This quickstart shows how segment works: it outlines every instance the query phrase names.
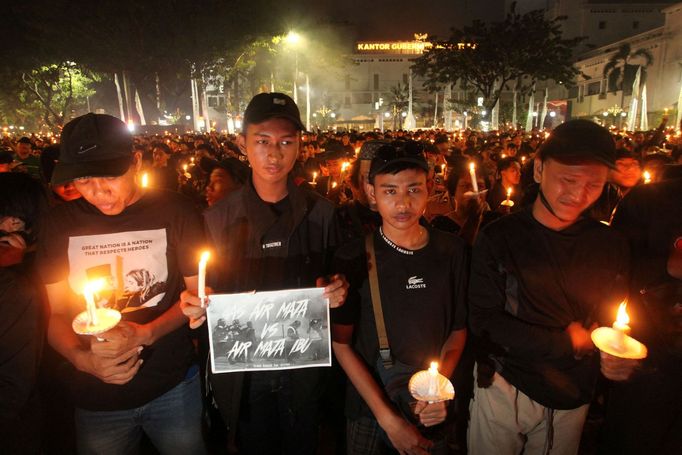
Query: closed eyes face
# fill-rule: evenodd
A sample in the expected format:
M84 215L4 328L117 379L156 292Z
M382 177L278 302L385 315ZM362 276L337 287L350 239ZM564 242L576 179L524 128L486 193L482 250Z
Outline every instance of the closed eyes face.
M560 219L569 221L578 219L582 213L594 203L600 196L604 186L608 172L607 166L599 163L590 163L575 165L563 164L550 158L543 163L536 162L536 181L539 178L543 194Z

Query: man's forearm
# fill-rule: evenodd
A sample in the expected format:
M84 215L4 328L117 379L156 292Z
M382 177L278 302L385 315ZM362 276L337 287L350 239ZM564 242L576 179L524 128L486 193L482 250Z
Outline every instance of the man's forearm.
M347 375L376 418L380 425L384 425L389 418L395 415L393 408L387 399L384 391L375 380L362 360L350 345L341 343L333 342L333 346L336 357Z
M146 333L142 344L151 345L167 334L188 323L188 319L182 312L180 306L180 302L178 301L159 317L144 325Z
M441 362L440 373L447 377L451 377L457 366L463 352L467 336L467 329L459 329L461 330L456 330L451 333L441 349Z

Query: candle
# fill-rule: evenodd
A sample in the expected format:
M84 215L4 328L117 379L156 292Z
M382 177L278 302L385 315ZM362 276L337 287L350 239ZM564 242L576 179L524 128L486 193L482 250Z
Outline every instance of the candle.
M474 193L478 193L479 191L478 185L475 168L475 164L473 162L469 164L469 169L473 191Z
M342 174L345 173L350 165L350 163L346 161L344 161L341 166L341 172Z
M188 169L188 165L187 164L183 164L183 166L182 167L184 172L186 173Z
M141 179L141 185L143 188L147 188L149 184L149 179L148 172L147 174L146 172L142 174Z
M311 183L312 185L316 185L317 172L313 172L313 179Z
M511 202L510 199L512 191L512 189L510 186L507 190L507 194L506 201L508 205Z
M612 326L615 332L614 343L614 347L619 350L623 350L625 346L625 338L630 332L629 322L630 322L629 316L626 311L626 301L623 301L619 306L616 320Z
M444 177L445 175L446 164L441 164L441 173Z
M527 157L523 156L521 158L522 165L525 164L526 158Z
M204 251L201 255L198 268L198 296L201 301L201 307L203 308L205 305L206 293L205 289L206 285L206 272L207 264L210 254L208 251Z
M647 184L651 183L652 177L651 178L651 173L648 171L644 171L643 173L644 183Z
M338 183L337 182L333 182L332 184L332 188L336 188L338 185Z
M103 279L87 282L83 289L83 293L86 303L86 309L88 317L88 324L92 326L98 325L97 307L94 298L94 294L102 288L103 284Z
M439 374L438 369L438 362L431 362L429 370L428 371L429 375L428 396L438 396L438 378Z

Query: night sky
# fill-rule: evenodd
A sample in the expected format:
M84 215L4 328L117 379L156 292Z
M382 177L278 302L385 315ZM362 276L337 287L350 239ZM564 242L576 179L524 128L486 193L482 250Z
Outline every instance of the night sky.
M346 23L354 27L358 40L404 40L413 38L414 33L428 33L443 38L448 37L451 26L459 27L470 23L472 19L479 18L489 20L497 20L503 18L505 0L340 0L333 1L303 0L305 15L322 17L326 16L333 22Z

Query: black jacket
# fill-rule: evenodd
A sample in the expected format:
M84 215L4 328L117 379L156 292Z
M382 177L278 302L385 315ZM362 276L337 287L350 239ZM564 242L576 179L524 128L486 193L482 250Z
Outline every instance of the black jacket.
M555 409L573 409L590 401L598 371L599 356L596 352L579 360L574 358L571 341L565 330L572 321L581 321L586 328L595 322L611 325L618 304L626 296L629 252L625 238L613 229L591 219L583 218L568 228L559 232L548 229L535 220L529 208L501 218L482 230L474 246L469 290L470 324L474 333L489 343L496 370L509 382L541 405Z
M290 178L288 185L288 196L285 201L275 204L269 204L261 200L250 181L242 187L207 210L204 215L207 233L218 258L210 270L208 280L216 293L229 293L314 287L318 277L329 274L331 261L337 242L338 230L332 203L313 192L294 185ZM229 428L234 429L238 419L244 373L212 375L211 382L217 403ZM293 377L294 393L309 397L321 393L323 368L308 368L299 370L289 370Z

